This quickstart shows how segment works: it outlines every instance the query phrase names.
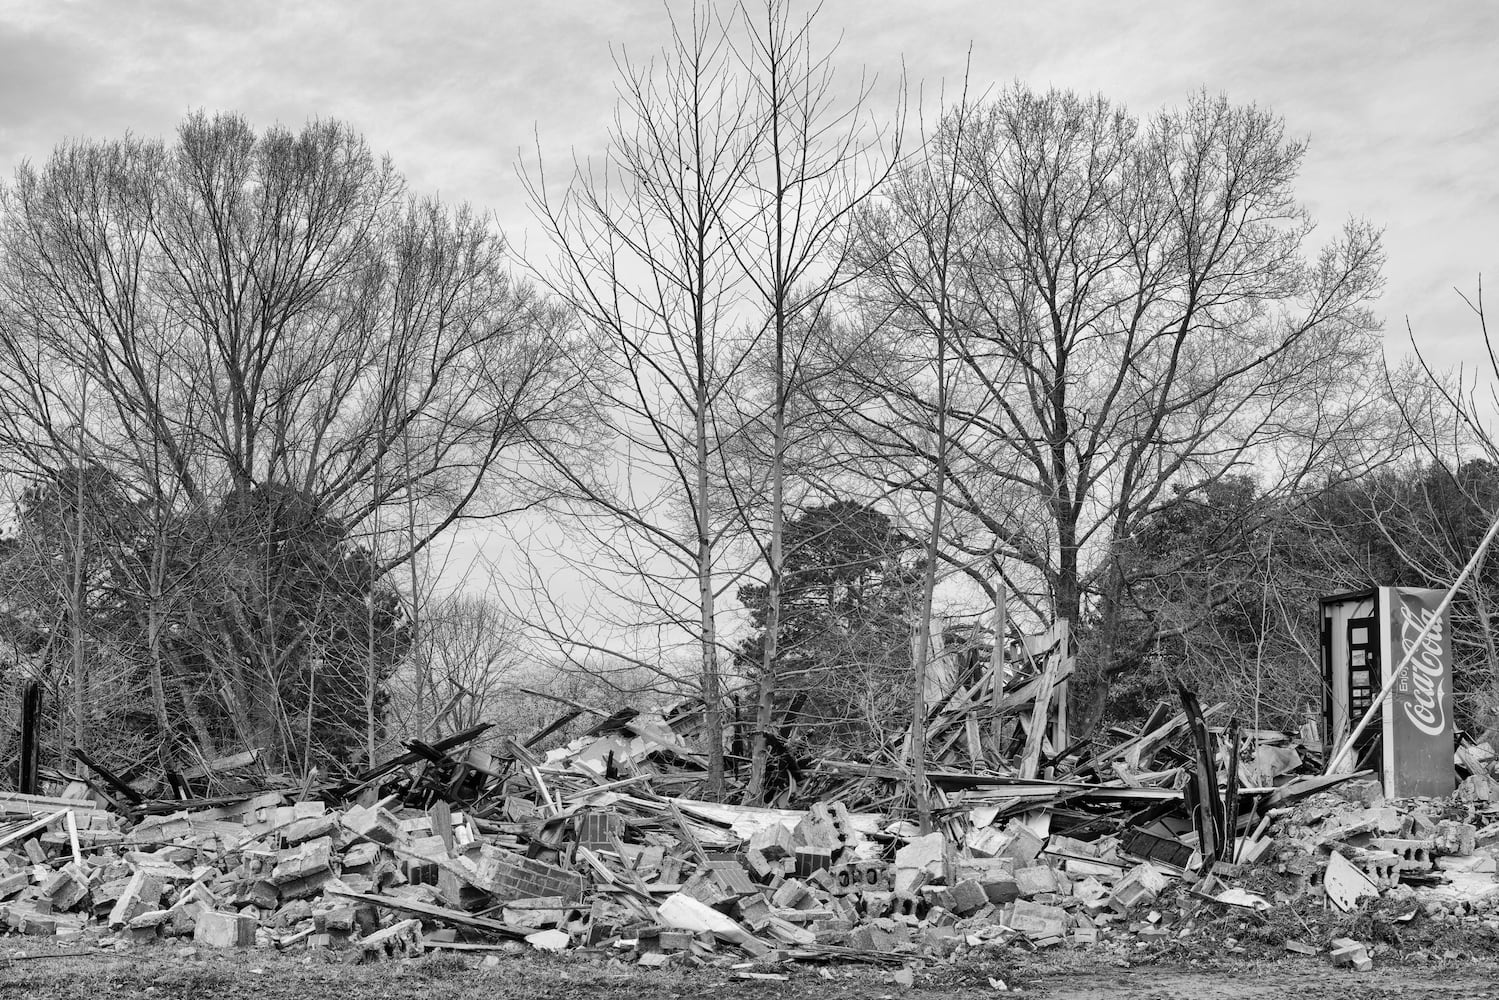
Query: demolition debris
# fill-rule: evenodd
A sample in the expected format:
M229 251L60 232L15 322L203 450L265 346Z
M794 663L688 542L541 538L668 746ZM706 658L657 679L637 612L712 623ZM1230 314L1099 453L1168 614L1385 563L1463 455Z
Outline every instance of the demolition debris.
M690 746L693 712L658 717L619 711L564 747L544 754L532 749L544 734L494 753L475 747L486 726L431 744L412 740L405 754L339 784L265 788L190 799L181 775L170 782L180 797L160 800L81 753L86 771L55 796L0 794L0 916L11 931L113 949L187 940L202 948L334 949L363 961L407 957L431 951L594 951L644 965L722 964L759 977L792 962L860 962L891 966L1057 947L1323 954L1332 965L1367 970L1380 954L1451 953L1470 941L1499 937L1499 780L1489 746L1466 744L1457 751L1458 789L1448 798L1388 800L1367 773L1320 776L1323 749L1314 739L1207 724L1223 712L1182 691L1180 708L1162 705L1137 732L1114 731L1112 746L1056 747L1057 715L1071 661L1038 647L1032 667L997 686L994 674L959 679L931 715L930 832L909 821L910 775L898 754L885 766L831 759L798 763L807 809L747 807L695 800L705 764ZM993 708L1013 721L1012 750L969 720ZM253 752L199 769L198 780L254 766ZM1357 919L1383 929L1377 941L1352 934Z

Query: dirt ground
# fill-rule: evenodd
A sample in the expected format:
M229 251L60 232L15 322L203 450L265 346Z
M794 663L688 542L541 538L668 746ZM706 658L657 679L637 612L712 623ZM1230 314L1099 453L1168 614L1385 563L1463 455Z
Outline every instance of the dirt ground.
M0 943L0 996L66 1000L221 998L232 1000L380 1000L420 996L461 1000L683 1000L702 996L723 1000L964 1000L1012 996L1057 1000L1209 1000L1415 998L1455 997L1499 999L1499 962L1446 962L1425 966L1384 964L1365 974L1332 968L1324 958L1302 958L1263 962L1231 962L1193 968L1176 965L1113 965L1082 954L1053 958L1019 955L1012 960L918 968L912 988L898 983L890 970L842 967L790 969L790 981L745 981L723 968L648 970L578 957L503 957L488 967L476 956L433 955L419 960L350 966L336 956L296 956L259 952L201 955L168 946L67 955L64 948L11 938Z

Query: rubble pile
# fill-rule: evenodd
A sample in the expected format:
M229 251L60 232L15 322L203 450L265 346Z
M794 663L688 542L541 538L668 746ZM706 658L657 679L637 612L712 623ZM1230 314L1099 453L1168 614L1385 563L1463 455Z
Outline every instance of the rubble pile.
M175 940L207 948L340 949L362 958L407 957L428 951L592 950L642 964L721 963L751 968L795 961L859 961L897 965L1019 948L1098 947L1135 955L1153 945L1241 952L1256 944L1326 955L1333 964L1363 969L1392 944L1347 935L1360 914L1397 926L1453 927L1499 936L1499 788L1487 746L1464 746L1457 763L1468 775L1450 799L1385 802L1368 776L1298 774L1300 751L1283 734L1224 734L1208 782L1219 804L1197 802L1197 775L1186 762L1160 771L1174 780L1147 784L1141 777L1155 768L1141 741L1165 730L1157 751L1192 728L1189 710L1073 767L1067 778L937 773L937 828L923 835L911 821L838 799L799 810L723 805L665 793L681 777L696 775L694 755L663 719L630 715L544 756L512 744L507 759L464 747L463 740L426 745L338 787L278 789L206 800L122 802L125 780L79 781L62 798L0 794L0 917L11 931L123 947ZM1279 937L1267 930L1289 915L1298 923Z
M907 964L1024 949L1092 947L1131 957L1187 948L1219 953L1305 952L1360 970L1380 955L1499 934L1499 770L1487 745L1462 745L1453 764L1463 780L1450 799L1384 801L1368 773L1325 775L1315 725L1297 735L1208 725L1224 712L1181 690L1179 706L1160 704L1140 726L1067 747L1066 692L1073 666L1064 625L1006 648L947 657L926 721L927 782L913 786L909 732L896 734L880 762L794 756L795 733L778 732L780 784L768 807L706 802L701 706L687 703L660 716L576 705L528 739L481 742L488 725L429 742L410 740L401 755L338 780L265 775L253 749L153 781L74 753L86 774L52 774L59 796L0 794L0 919L10 931L119 947L188 940L198 947L330 950L369 960L448 951L587 951L645 965L723 963L750 977L775 977L773 967L804 960ZM546 752L537 749L580 716L599 720L574 741ZM743 798L731 775L725 799Z

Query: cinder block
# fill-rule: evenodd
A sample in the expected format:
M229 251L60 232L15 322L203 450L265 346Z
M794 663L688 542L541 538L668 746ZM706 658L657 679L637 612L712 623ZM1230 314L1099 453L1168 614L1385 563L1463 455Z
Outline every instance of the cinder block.
M197 915L193 941L206 946L220 948L248 947L254 945L257 922L253 917L244 914L209 911Z

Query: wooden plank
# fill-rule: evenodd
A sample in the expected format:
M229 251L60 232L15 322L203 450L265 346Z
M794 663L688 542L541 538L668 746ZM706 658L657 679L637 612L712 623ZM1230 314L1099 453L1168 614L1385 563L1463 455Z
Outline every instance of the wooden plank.
M41 693L39 681L29 680L23 688L20 738L19 789L23 794L36 794L40 788L39 769L39 756L41 721Z
M970 767L979 768L984 767L984 751L981 743L979 721L976 716L970 714L965 716L963 729L966 741Z
M32 821L0 837L0 847L6 846L13 842L24 838L35 832L45 829L58 820L68 816L68 810L65 809Z
M144 802L144 797L131 786L111 771L95 761L87 754L83 750L75 748L72 752L74 757L104 780L106 784L133 804L138 805Z
M250 766L258 762L262 753L259 747L215 759L182 771L181 776L187 780L194 780L208 777L223 771L239 769Z
M1053 631L1057 634L1057 645L1046 658L1042 668L1020 767L1020 777L1033 778L1037 777L1043 740L1047 727L1052 695L1063 662L1068 660L1067 649L1068 623L1064 618L1055 623Z
M1002 762L1004 712L1003 707L1003 692L1005 684L1004 651L1007 628L1007 589L1003 579L995 578L995 606L992 624L992 642L990 654L988 684L991 710L990 733L992 756L990 763L996 766Z
M382 907L414 913L481 930L485 930L520 938L534 932L534 928L517 927L462 911L438 906L407 898L354 892L329 885L325 891L329 893L373 904Z

